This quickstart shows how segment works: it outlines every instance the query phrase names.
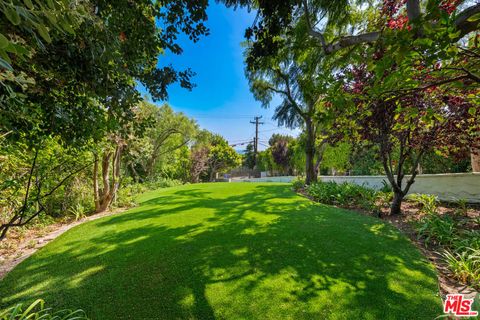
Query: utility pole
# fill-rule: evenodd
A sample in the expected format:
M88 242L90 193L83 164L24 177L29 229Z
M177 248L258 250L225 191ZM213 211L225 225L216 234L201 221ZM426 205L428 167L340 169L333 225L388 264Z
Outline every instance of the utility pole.
M259 122L259 120L263 117L261 116L256 116L255 118L254 116L254 121L250 121L251 124L255 124L255 129L254 148L254 162L256 168L257 162L258 144L258 131L259 125L261 125L265 123L263 122Z

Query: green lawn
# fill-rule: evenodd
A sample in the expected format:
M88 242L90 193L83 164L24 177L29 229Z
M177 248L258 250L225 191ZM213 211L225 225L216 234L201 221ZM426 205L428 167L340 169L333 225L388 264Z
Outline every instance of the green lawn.
M340 209L316 204L295 194L285 184L220 183L182 186L148 193L141 197L141 206L124 213L83 224L67 232L22 263L0 282L0 304L2 308L18 302L43 297L51 307L83 308L93 319L398 319L432 319L441 314L441 301L437 293L436 277L432 267L412 244L391 227L378 220Z

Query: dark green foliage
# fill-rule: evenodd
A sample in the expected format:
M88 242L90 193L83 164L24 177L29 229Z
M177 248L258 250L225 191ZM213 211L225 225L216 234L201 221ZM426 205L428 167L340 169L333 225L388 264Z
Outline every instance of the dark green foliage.
M246 147L245 151L244 152L242 161L242 165L247 168L252 169L255 167L255 158L254 147L253 143L249 143Z
M441 215L437 213L435 202L430 199L433 197L415 197L420 200L422 210L425 215L416 225L416 229L419 237L424 241L426 245L433 245L439 248L443 253L443 257L454 277L464 283L476 288L480 288L480 231L477 226L472 226L475 222L470 221L462 215L451 215L447 214Z
M455 242L457 229L457 223L451 216L447 215L441 216L437 214L431 214L424 217L419 223L417 230L419 237L423 239L427 245L430 244L450 246Z
M316 201L326 204L345 206L350 207L359 207L366 210L371 210L376 208L376 190L350 183L346 183L338 184L334 182L318 182L307 187L306 190L308 195Z
M295 192L297 192L301 190L305 187L305 180L302 178L295 178L292 182L292 187Z

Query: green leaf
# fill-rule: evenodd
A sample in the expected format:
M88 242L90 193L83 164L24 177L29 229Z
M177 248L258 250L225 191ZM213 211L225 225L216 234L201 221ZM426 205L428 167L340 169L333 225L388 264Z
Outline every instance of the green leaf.
M37 24L37 29L40 35L47 43L51 43L51 41L52 41L47 29L43 24L39 24L38 26Z
M1 58L9 64L11 63L11 60L5 50L0 50L0 58Z
M70 34L75 34L75 32L71 25L68 21L64 20L62 20L61 19L60 24L62 28L62 29Z
M474 21L480 20L480 13L476 13L478 14L475 14L467 19L467 21L472 22L476 22Z
M54 16L51 12L47 11L46 10L45 14L49 21L54 25L57 23L57 18L56 20L55 14Z
M21 21L20 18L20 17L15 9L11 7L7 7L4 13L9 21L13 24L15 25L19 25Z
M51 0L47 0L47 4L49 8L54 9L55 9L55 5L53 1Z
M472 115L473 117L476 113L476 109L475 107L471 107L468 109L468 113Z
M34 6L31 0L24 0L25 5L31 10L34 9Z
M17 52L15 44L11 43L5 48L3 49L7 52L9 52L15 54L17 54Z
M1 58L0 59L0 68L6 69L10 71L13 71L13 69L11 65L6 61Z
M0 49L4 49L9 46L9 41L4 35L0 33Z
M16 51L18 55L26 55L30 53L30 51L26 49L26 48L21 45L17 44L13 45L15 46Z
M454 39L459 38L460 34L461 34L461 30L459 30L456 32L450 33L449 36L450 39Z

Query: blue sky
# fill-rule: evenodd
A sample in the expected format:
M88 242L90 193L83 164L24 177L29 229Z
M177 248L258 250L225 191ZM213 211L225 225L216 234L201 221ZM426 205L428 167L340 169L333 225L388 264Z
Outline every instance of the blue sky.
M254 126L248 122L255 116L263 116L264 125L260 126L260 148L264 149L267 142L272 133L287 133L296 136L299 130L294 131L277 127L276 122L272 119L274 107L267 109L262 108L259 102L255 100L249 89L248 82L244 75L243 52L241 44L244 39L244 30L253 23L254 14L243 10L234 11L212 1L208 10L208 18L207 25L210 30L210 35L202 38L199 42L193 43L184 37L179 38L179 42L184 50L183 54L178 56L168 53L160 58L160 65L167 65L171 63L177 69L184 69L189 67L198 74L193 79L197 86L190 92L176 85L170 86L168 102L176 111L180 111L197 120L201 127L222 135L232 144L252 139L254 135ZM243 145L235 148L242 149Z

